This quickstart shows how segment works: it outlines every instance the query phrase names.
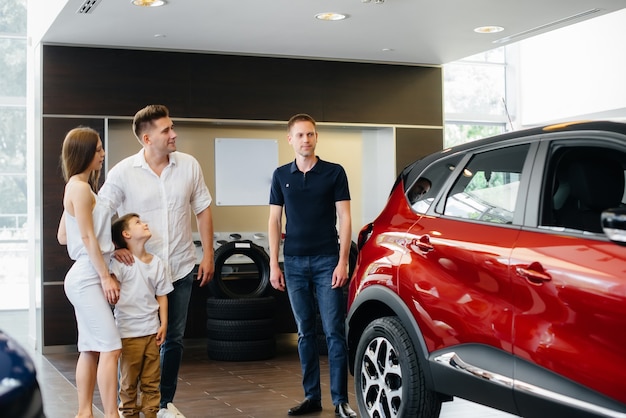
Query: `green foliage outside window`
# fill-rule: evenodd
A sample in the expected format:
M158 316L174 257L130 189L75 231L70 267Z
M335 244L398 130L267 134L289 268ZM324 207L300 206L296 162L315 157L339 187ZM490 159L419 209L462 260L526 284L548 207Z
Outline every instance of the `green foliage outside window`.
M444 147L450 147L466 143L471 141L488 137L502 133L505 131L503 125L471 124L446 123L445 130Z
M23 227L26 222L27 204L26 157L26 96L27 82L26 78L27 68L27 45L26 41L27 21L26 0L0 0L0 230L7 230L14 231Z

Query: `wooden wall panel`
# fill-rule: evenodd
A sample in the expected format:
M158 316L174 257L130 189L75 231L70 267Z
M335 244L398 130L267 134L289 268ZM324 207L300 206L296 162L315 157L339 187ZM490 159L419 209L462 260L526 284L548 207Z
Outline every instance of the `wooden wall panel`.
M132 116L140 108L150 103L162 103L167 105L175 117L258 120L286 120L295 113L302 111L315 115L317 120L327 122L422 125L442 125L442 81L441 68L274 58L113 49L46 46L43 51L44 68L43 114L98 115Z
M43 341L43 348L58 345L75 345L77 342L77 327L73 308L65 294L63 285L62 284L54 284L44 285L42 293L43 307L43 319L42 323Z
M437 151L443 150L443 129L426 129L404 128L396 128L396 176L408 165L418 159Z

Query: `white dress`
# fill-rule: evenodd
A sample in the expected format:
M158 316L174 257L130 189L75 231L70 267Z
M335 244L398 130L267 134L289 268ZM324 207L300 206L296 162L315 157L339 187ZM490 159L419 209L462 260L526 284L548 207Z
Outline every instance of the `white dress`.
M75 261L65 277L64 286L66 295L74 307L78 330L78 348L80 352L86 351L105 352L121 349L121 341L119 333L116 327L111 307L105 297L98 274L94 268L82 240L76 219L65 211L65 217L68 255ZM96 202L92 215L95 233L107 265L114 247L112 243L110 225L111 213L109 207L101 202L95 194Z

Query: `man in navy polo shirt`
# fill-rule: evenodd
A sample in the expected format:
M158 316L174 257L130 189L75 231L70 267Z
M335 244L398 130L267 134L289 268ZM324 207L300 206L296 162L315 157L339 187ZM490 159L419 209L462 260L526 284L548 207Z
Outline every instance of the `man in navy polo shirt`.
M341 165L321 160L315 153L318 137L315 120L307 114L298 114L289 119L287 140L295 152L295 160L276 169L273 175L270 197L270 213L268 222L270 250L270 282L275 289L282 291L287 289L298 330L298 349L302 369L305 398L303 402L289 410L287 415L301 415L322 410L321 397L319 356L316 334L316 297L328 346L331 396L336 415L342 417L356 417L356 413L349 407L347 392L347 350L345 336L345 309L342 288L348 281L348 266L351 232L350 197L346 173ZM281 270L278 255L281 236L283 207L285 211L284 276ZM339 235L336 227L339 220Z

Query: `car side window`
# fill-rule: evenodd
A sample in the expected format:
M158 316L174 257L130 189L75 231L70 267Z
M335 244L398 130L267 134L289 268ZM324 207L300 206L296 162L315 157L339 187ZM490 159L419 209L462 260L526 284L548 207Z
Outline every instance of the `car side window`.
M542 201L542 211L540 227L547 227L558 230L572 230L587 233L602 233L601 214L604 210L624 206L626 190L626 152L613 148L557 145L552 148L544 182Z
M425 213L427 212L435 197L463 156L462 154L459 154L438 160L429 166L422 172L419 175L411 173L415 178L407 189L406 196L413 210L419 213Z
M524 144L485 152L474 155L465 167L459 173L454 185L446 197L444 215L492 223L509 224L513 222L513 217L518 198L518 192L520 181L522 177L522 170L529 148L529 144Z

